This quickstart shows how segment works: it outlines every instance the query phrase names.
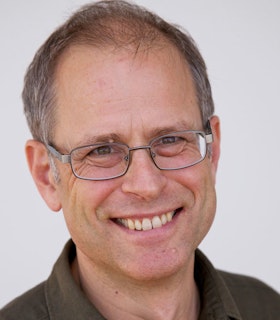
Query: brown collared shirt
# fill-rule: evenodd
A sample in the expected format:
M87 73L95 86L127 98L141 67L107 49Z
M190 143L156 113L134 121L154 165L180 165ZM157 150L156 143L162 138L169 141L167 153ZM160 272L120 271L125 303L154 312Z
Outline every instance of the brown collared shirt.
M258 280L248 277L228 273L216 270L201 251L197 250L195 264L195 278L200 291L201 301L201 312L199 320L280 320L280 295L272 289ZM57 261L50 276L47 280L16 299L0 310L0 320L106 320L90 302L77 285L72 276L70 268L70 264L75 256L75 247L71 240L66 245L61 255Z

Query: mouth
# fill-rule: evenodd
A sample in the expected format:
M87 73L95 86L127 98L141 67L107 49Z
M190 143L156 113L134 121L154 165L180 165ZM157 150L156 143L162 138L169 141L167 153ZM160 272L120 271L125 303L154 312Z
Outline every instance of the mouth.
M153 229L160 228L167 224L168 223L170 223L173 219L183 208L179 208L175 210L165 213L161 215L156 215L152 217L147 217L142 219L122 218L114 219L113 221L117 224L131 230L142 231L148 231Z

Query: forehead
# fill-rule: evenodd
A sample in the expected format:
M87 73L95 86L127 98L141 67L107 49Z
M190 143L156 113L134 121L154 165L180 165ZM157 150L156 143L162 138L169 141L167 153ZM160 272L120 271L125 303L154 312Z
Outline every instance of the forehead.
M195 123L200 124L200 112L198 107L194 85L188 66L176 49L170 46L158 47L147 50L138 51L124 50L100 49L87 46L75 46L67 50L61 59L57 67L55 85L56 89L57 117L57 124L55 132L55 136L65 141L69 136L73 140L82 140L83 135L100 135L107 134L110 128L111 133L125 132L130 128L147 132L157 130L157 127L169 127L178 122Z

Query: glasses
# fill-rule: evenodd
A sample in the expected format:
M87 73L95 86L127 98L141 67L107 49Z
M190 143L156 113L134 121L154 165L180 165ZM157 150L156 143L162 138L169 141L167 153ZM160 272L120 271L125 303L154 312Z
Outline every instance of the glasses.
M204 160L207 153L207 145L213 142L213 138L209 122L207 132L190 130L174 132L152 139L149 145L131 147L122 143L104 143L88 145L75 148L68 154L62 154L56 150L53 146L49 145L46 146L52 155L58 159L63 163L70 163L74 175L78 178L86 180L106 180L116 178L124 175L128 170L131 159L131 152L143 149L148 151L152 160L157 168L161 170L177 170L189 167L199 163Z

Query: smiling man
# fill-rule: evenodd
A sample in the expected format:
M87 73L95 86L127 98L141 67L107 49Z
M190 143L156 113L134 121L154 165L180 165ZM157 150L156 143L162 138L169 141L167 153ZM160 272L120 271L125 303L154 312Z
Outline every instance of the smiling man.
M143 9L122 1L104 1L86 6L72 16L67 22L54 32L37 53L26 74L23 96L26 117L34 139L26 142L26 152L29 168L40 193L51 210L58 211L62 209L71 237L47 280L15 300L0 311L0 319L97 319L124 320L243 319L278 319L280 312L280 299L278 294L258 280L217 271L197 248L211 226L216 210L215 178L220 152L220 119L215 115L210 87L204 62L193 41L187 34Z

